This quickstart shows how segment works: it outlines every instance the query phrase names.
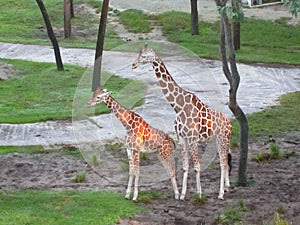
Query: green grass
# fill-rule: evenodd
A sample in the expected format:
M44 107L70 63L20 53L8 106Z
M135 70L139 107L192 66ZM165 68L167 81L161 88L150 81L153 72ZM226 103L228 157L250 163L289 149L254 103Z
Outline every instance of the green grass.
M29 190L23 190L21 191L4 193L0 193L0 205L1 211L0 224L12 225L13 224L50 225L54 224L59 225L80 225L84 224L95 225L107 225L117 223L122 218L128 218L133 217L134 213L146 211L143 208L129 201L124 200L124 195L107 192L91 192L51 191Z
M124 25L129 32L138 33L149 33L151 30L151 25L149 21L150 20L150 16L144 13L142 12L144 11L133 9L129 9L118 13L119 18L120 22Z
M236 60L242 62L259 62L299 64L299 55L300 49L299 45L300 33L300 26L287 25L284 20L278 20L274 22L250 18L247 18L241 25L241 50L236 52ZM171 11L156 16L158 21L162 26L163 34L167 37L169 41L177 43L191 50L201 57L204 57L216 59L220 59L219 52L220 28L219 21L217 22L211 23L200 21L199 25L200 31L200 35L196 35L192 36L190 30L190 17L189 13Z
M14 0L9 1L5 0L0 0L1 7L0 10L0 41L5 42L32 44L52 45L48 37L42 15L36 1L26 1L22 2ZM63 36L63 1L57 0L46 0L44 4L48 13L52 26L60 46L71 47L80 47L95 48L96 44L99 22L99 14L98 16L88 12L75 13L75 18L71 20L73 37L66 39ZM123 43L123 41L119 39L111 27L107 24L106 37L104 47L106 49L111 49ZM89 0L81 0L79 1L74 1L75 4L88 3L96 10L102 4Z
M246 18L241 25L241 50L236 52L236 61L249 63L254 62L278 63L299 64L299 57L300 49L299 45L300 33L300 26L288 25L285 18L279 19L274 22L251 18ZM219 21L211 23L200 21L199 25L200 29L200 35L191 35L190 28L190 13L171 11L156 15L148 15L139 10L129 9L122 12L117 12L116 14L127 29L131 32L141 32L146 33L151 31L151 21L162 26L163 34L167 37L169 41L176 43L192 51L201 57L219 59L219 32L220 30ZM21 3L13 0L9 1L0 0L1 5L0 12L0 41L25 43L51 45L45 29L45 26L40 11L35 1L26 1ZM75 18L72 19L73 32L73 36L67 39L63 38L63 1L57 0L48 0L45 4L60 45L68 47L80 47L95 48L99 22L99 17L87 12L75 13ZM105 44L104 48L108 50L124 44L119 38L108 22L106 33ZM80 0L74 4L86 3L98 13L101 7L101 2L94 0Z
M255 138L265 138L271 135L275 137L284 135L286 132L290 132L299 131L300 125L299 114L300 116L300 92L293 92L295 93L284 94L280 99L280 105L274 106L265 110L247 115L249 127L249 136ZM233 139L237 139L239 132L239 126L237 121L233 119Z
M42 146L0 146L0 155L3 154L13 153L17 153L32 154L43 153L45 152Z
M17 73L14 77L1 82L0 87L0 123L21 123L42 121L49 120L60 120L72 118L72 110L74 97L77 86L82 76L86 73L86 69L76 66L65 65L65 71L57 71L55 64L49 63L40 63L17 60L2 60L5 62L12 64L14 69ZM113 92L114 95L118 95L124 88L131 86L131 96L120 96L120 102L126 106L134 107L143 103L145 85L140 82L122 78L103 72L101 77L108 80L103 83L105 88ZM83 90L82 97L84 97L84 102L80 105L80 109L85 110L85 105L92 96L89 83L87 88ZM110 112L105 105L96 106L96 114ZM87 81L91 82L92 78ZM135 104L131 105L133 101Z
M38 145L34 146L27 145L29 146L0 146L0 155L5 154L12 153L31 154L49 154L54 152L63 154L64 155L72 156L78 158L82 158L82 155L78 148L74 146L68 145L57 146L59 147L55 149L46 150L43 146Z

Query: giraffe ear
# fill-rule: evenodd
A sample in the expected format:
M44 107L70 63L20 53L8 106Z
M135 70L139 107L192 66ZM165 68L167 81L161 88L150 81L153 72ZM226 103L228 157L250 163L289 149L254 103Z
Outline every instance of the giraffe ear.
M108 89L103 89L103 92L104 96L108 96L112 93L106 90Z

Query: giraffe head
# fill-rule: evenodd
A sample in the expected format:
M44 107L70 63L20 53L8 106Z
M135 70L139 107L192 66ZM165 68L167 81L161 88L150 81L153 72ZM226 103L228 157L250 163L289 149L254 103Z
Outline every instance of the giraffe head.
M111 93L106 90L107 89L102 89L101 87L97 87L99 88L94 92L93 96L89 101L86 106L86 107L90 108L88 107L94 106L101 103L102 102L104 102L107 97L110 96Z
M153 64L151 63L155 60L156 56L155 52L150 48L149 49L146 43L143 48L140 51L138 56L136 60L132 65L132 69L134 69L138 67L139 65L148 64Z

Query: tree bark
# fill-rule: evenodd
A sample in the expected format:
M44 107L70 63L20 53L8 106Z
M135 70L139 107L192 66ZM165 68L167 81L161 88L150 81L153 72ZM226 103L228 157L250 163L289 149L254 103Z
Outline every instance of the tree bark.
M199 35L199 28L198 17L197 0L190 0L191 8L191 34L194 35Z
M223 71L230 85L229 96L229 108L233 113L239 123L240 127L240 155L238 175L238 185L243 186L247 186L247 169L248 147L248 129L249 131L248 122L246 116L238 104L236 98L240 80L239 72L238 72L235 59L235 52L233 42L231 27L228 17L224 12L221 16L220 41L220 52L222 61ZM226 6L226 0L215 0L217 6L224 7ZM229 63L230 67L228 66L227 51L229 55Z
M240 22L233 22L233 34L234 46L234 50L239 50L240 48Z
M71 18L74 18L75 17L74 10L74 4L73 0L70 0L70 4L71 14Z
M57 68L60 71L64 70L64 69L60 53L60 51L58 43L52 28L48 14L42 0L36 0L37 3L40 9L46 26L48 35L50 40L51 40L54 50L55 57Z
M99 26L97 42L95 55L94 68L93 74L92 91L95 91L100 85L101 70L102 58L103 53L104 39L107 21L107 17L109 5L109 0L103 0L102 6L101 15Z
M234 50L239 50L240 48L240 22L235 20L234 19L233 26L233 40ZM236 14L240 13L240 0L232 0L232 4L233 12L238 13Z
M64 37L67 38L71 37L71 1L69 0L64 0Z

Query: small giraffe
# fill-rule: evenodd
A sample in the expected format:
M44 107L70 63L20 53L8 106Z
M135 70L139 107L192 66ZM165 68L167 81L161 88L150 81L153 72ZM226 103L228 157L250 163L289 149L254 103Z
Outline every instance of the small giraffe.
M140 157L140 152L147 152L151 153L158 150L160 158L161 158L164 166L166 167L170 177L175 195L175 199L179 199L179 193L176 180L175 170L172 163L172 155L173 147L175 150L175 145L173 140L161 130L151 127L141 116L134 112L127 109L115 100L106 90L99 87L94 93L90 101L88 102L87 107L93 106L102 102L104 102L107 106L115 115L126 128L125 145L127 148L127 152L129 163L129 178L128 185L125 197L126 199L130 199L131 189L133 181L135 178L133 199L132 200L136 202L138 198L138 186L140 170L139 171Z
M154 70L160 86L164 95L176 113L176 118L174 122L174 127L179 143L182 148L183 164L183 181L180 199L184 201L187 187L187 180L189 167L188 150L190 151L194 165L194 169L196 173L196 190L200 197L202 196L200 178L200 165L198 147L198 142L205 142L213 137L216 139L218 154L219 154L221 171L220 182L220 189L218 198L223 200L224 192L230 187L229 174L231 167L230 142L231 130L232 125L230 121L225 115L220 112L215 111L207 106L194 94L180 87L173 78L168 71L162 60L158 57L156 53L145 45L140 51L137 59L132 65L132 70L143 64L151 64Z

